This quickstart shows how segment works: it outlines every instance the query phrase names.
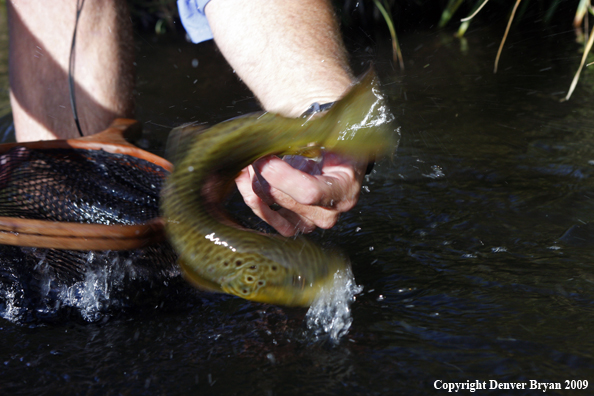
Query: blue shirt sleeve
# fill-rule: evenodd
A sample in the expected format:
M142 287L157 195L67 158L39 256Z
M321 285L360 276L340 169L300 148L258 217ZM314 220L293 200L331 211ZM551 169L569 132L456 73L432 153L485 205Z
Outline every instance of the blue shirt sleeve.
M213 38L212 32L205 14L204 9L210 0L177 0L177 4L180 17L182 24L193 43L198 43L209 40Z

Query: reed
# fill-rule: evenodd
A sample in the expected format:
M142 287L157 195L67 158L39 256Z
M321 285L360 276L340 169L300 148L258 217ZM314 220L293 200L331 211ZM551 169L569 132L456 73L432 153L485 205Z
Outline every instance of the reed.
M383 24L388 28L392 43L393 60L403 71L404 63L402 51L397 37L398 23L410 17L406 10L414 7L421 8L424 19L438 17L437 26L442 28L455 21L458 14L469 12L466 16L459 19L460 24L456 33L457 37L462 38L478 14L488 12L490 8L511 6L508 21L494 63L494 73L497 72L507 38L514 23L518 23L531 15L530 11L536 8L543 14L542 20L544 24L549 24L559 12L560 6L574 3L576 8L573 24L578 42L584 43L583 56L564 100L568 100L574 91L584 67L591 66L594 62L586 63L588 56L591 51L594 29L590 29L589 14L594 15L592 0L517 0L513 1L507 0L352 0L334 0L334 4L345 25L349 26L353 21L352 15L357 12L364 25L373 26L377 23ZM155 33L161 34L168 30L172 31L176 29L174 21L178 18L176 0L127 0L136 24L144 28L154 29ZM0 0L1 5L5 0Z
M585 46L581 61L577 71L573 79L567 94L563 101L569 100L577 84L584 65L588 66L594 63L594 62L586 64L587 57L590 52L593 45L594 35L594 27L590 33L589 37L582 34L582 26L587 36L588 34L588 13L594 14L594 10L591 0L579 0L576 11L573 23L579 41L583 41ZM498 50L495 61L494 69L494 73L496 73L503 48L508 35L521 0L516 0L509 17L507 26ZM555 0L549 2L544 18L545 22L550 21L561 2L560 0ZM469 23L487 3L489 0L482 1L480 5L473 10L469 16L461 19L462 24ZM447 19L446 23L450 20L453 14L449 3L442 13L442 20ZM461 26L458 32L458 36L461 37L469 26ZM530 0L526 0L524 4L524 11ZM450 0L451 4L455 0Z
M588 14L594 15L594 8L591 0L572 0L576 7L573 23L578 41L584 44L583 55L579 67L575 74L567 94L563 100L569 100L578 82L583 68L594 64L594 62L586 63L589 54L594 43L594 27L590 30ZM504 49L505 43L514 22L521 20L530 8L537 7L543 12L543 21L546 25L551 22L558 11L561 4L570 2L566 0L541 0L537 2L528 0L515 0L509 14L508 22L496 55L494 65L494 73L497 73L500 60ZM488 9L487 3L511 4L510 0L447 0L439 3L443 4L438 26L442 28L449 24L465 3L469 3L466 8L470 7L470 13L465 17L460 19L460 25L455 36L462 38L476 15L484 9ZM403 69L403 60L401 51L397 41L394 27L393 16L388 12L399 0L373 0L374 5L378 8L387 24L392 37L394 60L398 59ZM430 4L426 2L422 5L428 8ZM413 0L409 0L408 3L413 3Z
M382 15L389 29L392 41L393 53L393 59L395 63L399 63L400 69L404 71L404 64L402 55L398 41L393 22L392 18L390 14L386 9L385 4L389 7L389 3L387 0L383 0L384 5L381 0L373 0L376 6Z

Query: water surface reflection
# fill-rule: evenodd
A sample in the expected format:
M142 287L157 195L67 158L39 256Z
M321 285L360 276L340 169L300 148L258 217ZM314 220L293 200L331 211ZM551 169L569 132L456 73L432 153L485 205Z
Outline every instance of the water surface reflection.
M419 32L401 38L408 69L403 74L392 68L388 46L369 41L351 43L355 66L373 58L402 126L402 140L395 159L377 164L357 209L344 216L337 228L313 236L344 248L350 255L357 284L365 287L352 306L353 326L338 346L310 340L304 330L305 310L274 307L228 297L188 292L157 305L92 324L72 322L31 328L2 321L0 381L6 394L43 394L58 391L70 394L183 394L199 392L211 394L426 394L433 391L433 381L562 381L592 378L594 343L589 334L594 318L593 213L594 129L593 113L594 81L588 69L570 102L560 104L580 59L571 30L547 37L510 36L496 76L491 72L500 32L483 29L467 32L468 51L464 52L449 33ZM172 37L158 40L139 39L138 118L146 122L145 143L157 153L169 127L192 120L218 121L258 107L230 70L221 73L220 58L210 43L197 48Z

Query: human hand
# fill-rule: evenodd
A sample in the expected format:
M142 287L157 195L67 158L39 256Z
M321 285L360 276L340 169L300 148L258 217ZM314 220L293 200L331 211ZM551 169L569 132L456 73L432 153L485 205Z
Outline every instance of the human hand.
M283 160L275 156L264 157L248 167L244 168L236 180L236 184L246 203L256 215L260 217L284 236L292 236L300 232L307 233L312 231L317 227L328 229L335 225L341 213L351 210L357 203L367 163L359 162L333 153L325 152L319 162L300 156L288 156ZM275 204L279 205L281 209L275 210L269 206Z

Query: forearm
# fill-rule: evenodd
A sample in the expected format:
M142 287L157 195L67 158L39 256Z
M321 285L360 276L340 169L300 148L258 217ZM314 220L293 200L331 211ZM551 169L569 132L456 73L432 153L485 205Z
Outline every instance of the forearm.
M325 103L339 99L351 84L352 78L347 59L331 4L324 0L212 0L205 9L217 45L238 75L254 93L266 110L292 117L300 115L314 102Z

